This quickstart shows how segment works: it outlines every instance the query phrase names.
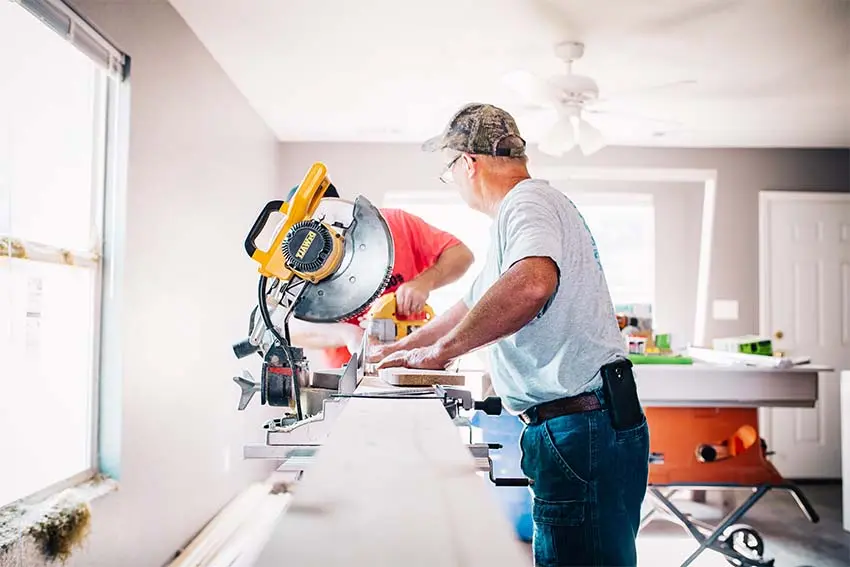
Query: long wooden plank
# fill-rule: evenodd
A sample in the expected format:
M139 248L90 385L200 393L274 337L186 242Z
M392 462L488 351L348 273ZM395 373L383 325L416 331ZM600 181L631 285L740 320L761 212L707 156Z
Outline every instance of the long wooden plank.
M335 566L510 567L531 566L531 555L519 540L486 484L488 480L475 471L473 458L462 443L458 428L452 424L439 400L351 399L307 474L295 488L291 503L255 564L259 567L287 565L326 567Z

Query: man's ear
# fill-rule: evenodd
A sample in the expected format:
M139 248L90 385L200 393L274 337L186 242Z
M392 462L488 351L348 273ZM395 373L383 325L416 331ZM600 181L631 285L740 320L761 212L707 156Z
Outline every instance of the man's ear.
M472 178L477 172L478 162L474 157L468 154L464 153L462 157L466 167L466 173L468 178Z

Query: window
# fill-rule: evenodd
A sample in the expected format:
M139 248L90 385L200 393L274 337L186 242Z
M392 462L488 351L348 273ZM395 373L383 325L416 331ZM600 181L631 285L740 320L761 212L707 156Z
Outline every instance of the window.
M110 166L107 137L111 124L110 103L124 63L117 51L110 51L83 21L60 2L29 0L23 3L0 2L0 197L0 454L5 465L0 473L0 506L93 473L95 467L99 330L101 298L100 281L104 239L103 212L107 173Z
M398 208L420 217L429 224L452 234L466 244L472 251L475 257L474 263L464 276L457 281L433 292L428 301L437 314L444 312L462 298L473 282L477 274L481 269L486 258L490 235L491 218L470 209L456 193L445 191L435 193L390 193L385 196L383 206L389 208Z
M623 306L625 311L650 314L655 300L655 224L653 199L652 194L596 192L570 192L569 196L584 218L595 239L613 303L617 306ZM648 306L643 309L637 306Z
M569 196L578 208L595 238L613 302L631 312L645 310L633 306L646 306L650 314L654 301L655 275L655 231L654 208L651 194L596 192L570 192ZM491 219L470 209L457 194L450 190L436 193L391 193L385 196L384 206L400 208L419 216L431 224L455 235L471 248L476 258L473 266L462 279L432 293L429 303L439 313L450 307L465 293L485 261L490 235Z

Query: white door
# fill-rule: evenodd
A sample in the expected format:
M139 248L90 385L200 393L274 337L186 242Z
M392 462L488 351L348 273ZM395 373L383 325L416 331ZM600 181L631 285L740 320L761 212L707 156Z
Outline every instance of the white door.
M850 369L850 194L762 192L760 196L760 230L761 334L773 336L774 348L791 356L810 356L813 363L839 369ZM766 427L764 434L770 450L776 451L772 461L783 476L790 478L841 478L840 433L839 372L821 373L819 380L819 400L815 409L777 408L762 411Z

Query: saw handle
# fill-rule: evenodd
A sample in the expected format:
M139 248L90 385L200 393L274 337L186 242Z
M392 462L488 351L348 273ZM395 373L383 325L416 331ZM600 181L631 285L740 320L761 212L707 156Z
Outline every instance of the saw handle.
M268 202L254 223L245 241L245 249L249 256L253 258L257 250L256 240L265 227L271 215L276 212L282 212L287 201L278 200Z

